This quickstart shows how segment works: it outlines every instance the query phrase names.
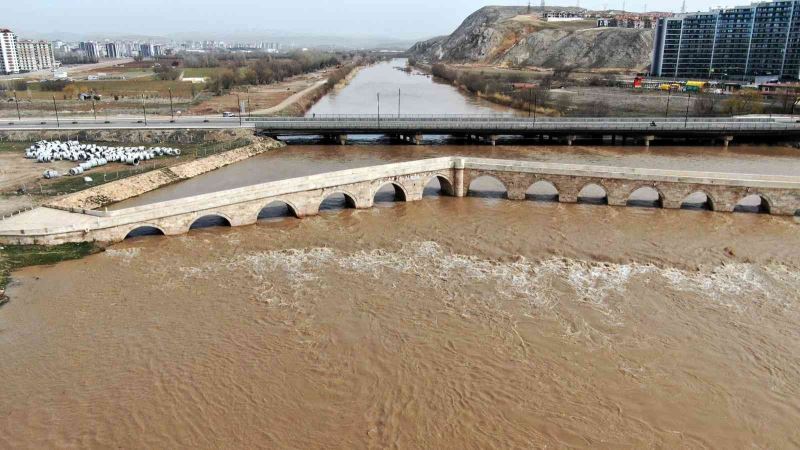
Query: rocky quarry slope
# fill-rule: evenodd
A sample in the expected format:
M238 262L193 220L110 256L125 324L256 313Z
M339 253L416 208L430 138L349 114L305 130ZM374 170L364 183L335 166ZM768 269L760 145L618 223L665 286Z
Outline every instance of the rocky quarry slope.
M610 68L639 69L646 68L650 64L654 31L618 28L596 28L596 21L591 20L572 22L547 22L541 19L541 11L536 7L529 15L526 7L487 6L469 16L453 34L418 43L409 50L411 56L428 62L477 63L511 66L530 66L550 68L569 67L588 69ZM563 10L581 11L579 8L563 8L547 7L548 11Z

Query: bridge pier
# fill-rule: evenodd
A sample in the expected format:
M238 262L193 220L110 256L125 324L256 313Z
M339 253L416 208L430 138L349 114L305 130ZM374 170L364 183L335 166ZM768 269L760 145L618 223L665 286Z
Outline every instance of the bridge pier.
M568 135L567 137L566 135L566 142L568 146L572 146L573 144L574 139L575 141L576 136L572 135Z
M467 186L465 186L465 163L463 159L459 158L454 161L453 178L453 195L456 197L465 197L466 193Z
M644 139L645 147L649 149L650 147L651 142L655 140L655 136L653 135L648 135L644 137Z
M729 147L730 142L733 140L733 136L729 135L723 137L723 146L726 151Z
M420 133L416 133L413 138L413 141L415 145L421 145L423 139L423 135Z
M339 134L337 138L340 145L346 145L347 143L347 135L345 134Z

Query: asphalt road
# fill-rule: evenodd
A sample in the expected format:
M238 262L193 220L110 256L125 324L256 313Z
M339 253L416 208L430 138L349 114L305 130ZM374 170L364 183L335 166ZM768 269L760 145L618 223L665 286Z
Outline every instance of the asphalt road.
M217 116L190 116L177 117L174 121L168 116L148 116L146 120L143 116L133 117L126 117L112 117L108 119L100 117L96 120L92 118L81 118L69 117L56 119L56 117L28 118L21 120L14 118L0 119L0 131L41 130L79 130L102 129L204 129L237 128L242 127L253 128L255 124L243 122L241 126L239 118L224 118Z

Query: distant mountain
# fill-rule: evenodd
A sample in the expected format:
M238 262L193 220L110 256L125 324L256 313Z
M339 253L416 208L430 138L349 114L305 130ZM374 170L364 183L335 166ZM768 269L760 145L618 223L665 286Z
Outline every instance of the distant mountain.
M435 38L415 44L409 51L412 56L432 62L481 63L518 66L531 66L551 68L565 66L580 68L615 68L634 69L646 67L650 62L653 45L653 30L643 30L616 28L597 28L594 20L570 22L546 22L540 18L542 11L535 7L530 15L527 7L487 6L469 16L452 35ZM584 12L581 8L547 7L547 11L563 11Z

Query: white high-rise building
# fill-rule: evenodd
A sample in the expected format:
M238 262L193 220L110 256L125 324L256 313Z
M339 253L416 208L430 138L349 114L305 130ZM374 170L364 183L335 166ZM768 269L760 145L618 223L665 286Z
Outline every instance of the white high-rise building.
M19 69L22 71L34 71L50 69L55 66L53 47L50 42L44 41L21 40L17 44L19 63Z
M0 29L0 73L6 74L19 73L20 69L17 45L17 37L11 30L5 29Z
M119 57L117 44L112 42L110 43L106 43L105 46L105 54L107 58L115 59Z

